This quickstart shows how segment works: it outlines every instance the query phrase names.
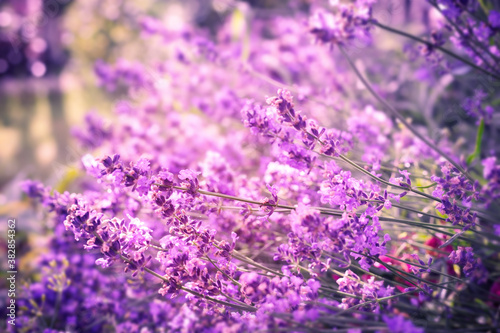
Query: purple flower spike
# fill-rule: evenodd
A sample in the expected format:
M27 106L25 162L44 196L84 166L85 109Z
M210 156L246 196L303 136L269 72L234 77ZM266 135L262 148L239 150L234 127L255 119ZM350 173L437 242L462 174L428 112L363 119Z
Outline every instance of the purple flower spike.
M495 28L500 29L500 12L495 10L490 10L488 18L488 22L492 28Z
M188 188L188 193L194 196L196 195L199 188L199 183L197 177L200 173L189 169L186 170L181 170L179 173L178 177L182 182L181 181L181 186Z
M318 42L325 44L330 43L332 44L345 45L350 41L357 38L365 39L369 38L369 33L372 28L371 17L371 8L374 1L358 0L354 3L349 5L334 5L334 13L327 12L323 10L318 11L309 18L309 30Z
M382 317L388 328L390 333L424 333L424 328L415 327L411 321L411 320L406 319L401 315L391 317L387 315L383 315Z

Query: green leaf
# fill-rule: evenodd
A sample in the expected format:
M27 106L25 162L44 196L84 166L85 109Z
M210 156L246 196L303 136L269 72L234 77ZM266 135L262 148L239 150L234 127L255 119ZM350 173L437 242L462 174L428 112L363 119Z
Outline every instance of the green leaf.
M63 193L69 186L72 183L81 176L81 174L78 169L74 167L70 167L62 178L55 187L55 190L60 193Z
M492 9L492 7L489 2L485 2L484 0L480 0L478 1L480 5L480 6L485 13L487 17L489 14L490 9Z
M437 185L436 181L435 183L434 181L432 184L425 186L416 186L417 188L424 189L433 187Z
M476 141L475 148L474 152L470 155L468 157L466 161L469 166L476 158L480 158L481 148L482 139L483 137L485 124L484 123L484 119L481 119L480 125L479 125L476 137Z
M250 45L249 28L247 18L243 11L235 9L231 16L231 31L232 39L236 41L237 40L241 41L242 45L241 59L244 63L247 61L250 53Z
M436 215L437 215L442 218L447 219L448 217L448 215L447 214L443 214L436 209L435 211Z
M482 307L484 309L490 309L490 307L482 300L478 298L475 298L474 301L476 303Z

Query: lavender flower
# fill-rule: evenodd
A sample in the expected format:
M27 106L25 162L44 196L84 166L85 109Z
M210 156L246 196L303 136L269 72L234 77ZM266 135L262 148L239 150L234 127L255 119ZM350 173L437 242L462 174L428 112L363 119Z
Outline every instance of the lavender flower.
M370 0L357 0L354 4L346 5L334 5L335 13L330 13L322 10L313 14L309 20L309 31L314 35L316 40L322 43L326 43L337 44L342 46L346 44L350 41L356 38L369 38L369 34L372 27L371 22L371 8L374 1Z
M479 119L485 119L486 122L490 122L492 118L493 113L493 109L490 105L483 107L482 105L483 101L487 96L483 91L479 89L474 92L474 96L472 98L468 98L463 102L462 106L470 116Z
M401 315L397 315L392 317L385 315L383 317L384 322L386 323L388 328L391 333L401 333L405 332L414 333L423 333L425 329L414 326L412 322Z
M457 250L452 251L452 252L449 256L449 260L463 268L464 273L466 277L470 277L476 268L476 260L474 257L473 249L470 247L463 248L465 247L458 246Z
M495 10L491 10L489 11L488 22L492 28L496 28L496 29L500 28L500 12Z

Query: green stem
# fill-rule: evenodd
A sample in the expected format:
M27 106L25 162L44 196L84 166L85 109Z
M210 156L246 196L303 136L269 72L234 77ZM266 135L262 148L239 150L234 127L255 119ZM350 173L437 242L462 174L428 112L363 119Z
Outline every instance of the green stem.
M467 38L457 24L450 19L447 15L444 15L441 9L434 0L433 2L432 0L431 5L438 10L455 29L465 41ZM474 34L471 34L471 39L474 44L479 47L492 58L495 60L499 60L500 59L496 56L486 47L479 41L476 39ZM462 4L458 3L461 8L477 20L482 20L472 12L468 10L467 6L463 6ZM494 69L494 67L487 62L482 56L481 53L474 49L474 53L482 59L485 64ZM484 10L483 4L484 4L482 0L478 0ZM471 31L469 25L469 33ZM487 11L484 12L487 14Z
M393 184L385 180L374 175L362 167L358 165L357 164L346 157L340 154L337 156L343 161L352 166L359 171L369 176L369 177L386 185L405 190L409 190L409 188ZM330 156L323 154L321 154L321 156L328 157L330 158Z
M222 305L249 312L256 312L257 308L247 305L249 306L244 306L223 301L218 300L209 296L207 296L192 290L185 287L181 287L181 289L189 293L198 297L203 298L208 300Z
M454 229L460 227L454 226L433 225L428 223L416 221L397 219L382 216L378 218L382 221L401 223L421 227L448 235L453 236L454 234L443 231L435 228ZM257 201L214 192L207 191L199 189L197 192L204 195L220 197L226 199L260 205L265 206L275 207L287 209L291 210L295 210L296 207L293 206L276 204L274 205ZM322 214L336 216L342 216L344 212L339 210L330 209L321 207L310 207L316 209ZM178 186L173 186L174 189L185 191L190 189ZM477 242L471 239L465 237L462 235L459 237L470 242ZM272 273L275 274L277 273L271 270ZM153 185L162 185L156 183Z
M393 208L394 207L412 212L425 216L437 219L437 220L441 220L444 221L447 219L435 215L423 212L417 209L402 205L393 203L391 203ZM369 202L373 202L383 204L384 202L380 200L369 200Z
M210 257L206 256L206 257L211 264L221 273L228 279L230 280L240 288L243 286L239 283L239 282L235 280L219 268L215 263L215 262L210 259Z
M54 308L54 313L51 319L50 327L53 328L58 314L60 310L61 303L62 297L62 290L58 290L56 301L55 310Z
M495 74L491 73L468 60L441 46L433 44L418 37L400 30L387 26L376 21L372 21L373 24L378 27L387 31L406 37L426 45L433 47L454 58L489 76L491 76L500 81L500 76Z
M249 305L248 306L244 306L223 301L204 295L183 286L180 289L192 294L198 297L223 305L237 309L242 311L255 312L257 311L257 308ZM152 275L165 282L169 283L169 280L163 276L157 273L153 270L145 266L143 270ZM131 261L120 253L116 253L124 262L131 263ZM100 236L94 231L93 235L102 242L104 242ZM233 301L240 302L235 300Z
M426 266L422 265L412 262L402 259L386 254L385 256L398 261L401 262L417 267L421 268L430 269L431 271L441 275L458 281L462 283L466 283L463 280L457 277L442 272L438 270L433 269Z
M407 276L410 278L415 279L419 281L430 285L439 288L445 289L449 291L455 291L454 289L438 284L432 282L419 277L411 273L406 272L398 268L387 265L379 259L371 256L368 256L369 258L378 262L383 265L394 273L394 270ZM400 277L403 278L410 283L415 284L411 281L407 279L400 274L396 274ZM418 288L423 291L419 286Z
M283 274L268 268L260 264L245 256L240 254L235 250L234 249L232 256L236 259L263 270L273 274L277 276L284 277L285 275Z
M183 286L180 289L198 297L203 298L216 303L244 311L252 312L256 312L258 310L254 307L249 305L247 306L242 306L238 304L235 304L219 300L199 293ZM144 266L144 270L150 274L162 280L162 281L169 282L167 278ZM129 260L120 254L121 259L125 261L125 262L129 262Z
M415 292L415 290L412 290L412 291L400 293L399 294L375 299L361 303L360 303L340 312L337 313L332 316L339 316L347 313L352 311L369 304L376 302L378 303L392 299L405 295L410 294Z
M433 187L437 185L438 184L434 182L434 183L431 184L426 186L414 186L417 188L425 189Z

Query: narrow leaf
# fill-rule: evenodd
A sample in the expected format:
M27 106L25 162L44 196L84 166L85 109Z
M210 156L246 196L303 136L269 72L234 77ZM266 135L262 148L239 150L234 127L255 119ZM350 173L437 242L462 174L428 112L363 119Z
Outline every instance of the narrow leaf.
M475 160L473 159L480 158L481 148L482 139L483 137L485 124L484 123L484 119L481 119L480 124L477 131L475 148L474 152L470 155L468 156L467 161L466 160L468 166L469 165Z

